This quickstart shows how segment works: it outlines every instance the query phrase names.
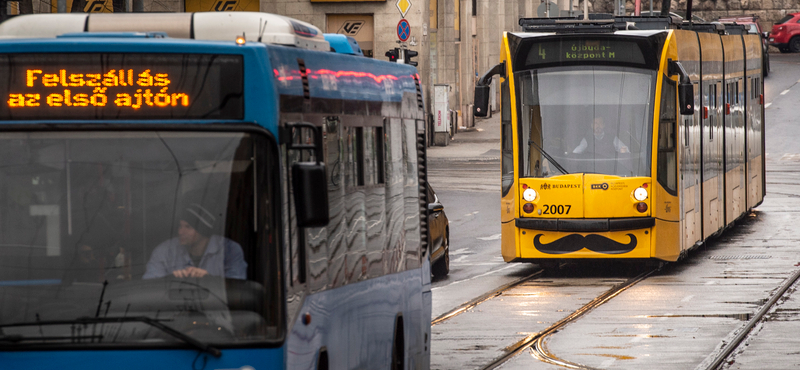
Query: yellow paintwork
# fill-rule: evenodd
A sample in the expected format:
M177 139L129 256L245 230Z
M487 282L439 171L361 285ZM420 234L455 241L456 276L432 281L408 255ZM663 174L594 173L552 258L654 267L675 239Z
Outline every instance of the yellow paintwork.
M649 206L650 198L644 201L648 206L648 211L644 213L638 212L635 207L638 202L633 196L634 190L646 184L648 192L652 190L649 177L634 177L628 178L610 175L577 173L546 178L520 178L520 194L526 187L534 189L538 194L534 202L534 213L526 213L522 212L521 217L541 218L599 218L642 217L650 215ZM564 212L560 214L561 207L556 211L549 211L554 206L563 206ZM521 199L522 204L529 203Z
M696 65L700 58L700 45L704 62L720 63L742 58L757 59L760 64L758 37L745 36L746 50L724 55L722 45L735 45L735 36L723 36L722 42L718 34L679 30L669 30L656 76L655 92L652 104L653 113L651 177L628 178L608 175L578 173L547 178L522 178L515 172L513 185L502 201L502 254L505 261L554 258L561 259L588 258L655 258L667 261L675 261L687 250L695 246L724 224L721 199L726 195L721 193L715 198L707 195L719 193L721 176L697 184L683 186L680 166L688 148L676 143L676 159L678 195L669 194L657 181L658 141L662 80L665 76L678 84L679 75L667 76L668 60L682 61ZM643 229L593 233L626 245L631 239L628 234L636 236L637 244L632 251L622 254L597 253L587 249L561 254L542 253L534 247L534 238L539 234L541 243L548 244L570 235L586 236L591 234L522 229L515 226L514 219L608 219L634 217L655 217L655 227ZM761 199L762 157L748 161L747 194L736 194L733 198L745 196L749 199L746 209ZM514 168L519 169L518 119L514 79L510 80L510 89L514 146ZM640 213L634 208L637 202L633 197L633 190L646 184L648 212ZM522 204L529 203L522 198L522 193L527 187L537 191L533 213L523 213ZM510 60L507 34L504 33L501 60ZM722 74L704 72L704 81L722 80ZM696 69L686 69L692 82L699 83L699 73ZM551 205L563 206L564 213L543 212ZM678 136L681 132L684 116L677 115ZM730 215L737 216L748 210L737 207ZM698 102L694 119L697 120L703 102ZM755 70L748 60L748 75ZM508 75L513 75L512 66L507 63ZM742 72L726 77L743 78ZM699 193L702 186L705 196L701 201ZM700 236L703 222L705 234ZM702 101L703 95L695 91ZM725 86L719 81L718 88ZM739 87L745 88L743 80ZM744 171L737 167L736 172Z
M521 257L526 259L531 258L647 258L651 257L651 228L637 230L594 233L591 234L599 235L627 245L631 240L628 234L634 235L637 240L637 246L630 252L622 254L611 254L597 253L586 249L582 249L576 252L561 254L548 254L539 252L535 249L533 241L536 235L543 235L539 241L543 243L550 243L566 236L576 234L585 236L591 233L582 233L554 232L519 229L519 233L521 248Z
M681 251L681 237L680 232L681 228L679 222L670 222L656 219L656 224L653 230L653 244L650 252L650 256L656 258L667 261L675 261L680 257Z
M509 262L518 257L520 254L519 244L517 242L517 229L514 222L501 223L501 252L505 262Z
M519 215L520 212L517 200L522 195L517 192L519 180L519 175L515 170L513 183L509 191L501 199L501 237L502 253L504 260L508 262L520 255L519 245L517 239L515 220ZM500 62L506 62L506 75L500 78L501 83L506 81L506 76L514 76L511 63L506 61L509 59L509 47L508 43L507 32L503 32L503 39L500 54ZM517 109L516 104L511 104L512 126L512 131L514 143L517 143ZM510 102L516 101L514 78L509 78ZM514 168L518 168L519 160L517 155L519 148L514 144L513 164Z

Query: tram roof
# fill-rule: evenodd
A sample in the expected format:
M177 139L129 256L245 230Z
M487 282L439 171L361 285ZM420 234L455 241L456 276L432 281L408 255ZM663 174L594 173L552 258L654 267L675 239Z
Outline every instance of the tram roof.
M623 30L619 31L609 32L604 33L592 32L571 32L565 34L591 34L596 35L600 34L632 36L633 37L641 37L646 38L661 33L669 31L667 30ZM558 32L510 32L510 34L520 38L531 38L547 36L552 36L557 34L562 35L566 33Z

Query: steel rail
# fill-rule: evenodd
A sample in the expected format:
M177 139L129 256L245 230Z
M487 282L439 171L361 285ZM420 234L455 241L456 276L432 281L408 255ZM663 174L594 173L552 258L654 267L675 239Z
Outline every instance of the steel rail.
M755 326L770 310L785 293L792 286L800 279L800 270L797 270L794 274L787 279L781 287L759 310L733 339L723 347L723 349L707 369L712 370L717 370L736 348L744 341Z
M542 274L544 270L539 270L525 277L513 281L496 289L484 294L461 305L452 310L445 313L432 320L431 325L432 326L439 324L468 310L484 302L500 295L504 292L517 286Z
M590 367L560 359L550 353L544 349L543 342L547 337L555 333L568 324L578 319L582 316L612 299L624 291L640 282L659 269L654 269L630 279L623 283L613 287L577 310L539 333L532 334L518 342L506 348L506 353L493 361L493 362L483 368L483 370L495 369L526 349L531 348L534 356L539 360L553 364L570 368L579 369L594 369Z

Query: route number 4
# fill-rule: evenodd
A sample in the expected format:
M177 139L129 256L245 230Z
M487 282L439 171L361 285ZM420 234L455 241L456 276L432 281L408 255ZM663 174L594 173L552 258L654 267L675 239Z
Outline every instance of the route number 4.
M539 51L539 55L542 59L546 59L545 51L540 44L539 46L538 44Z

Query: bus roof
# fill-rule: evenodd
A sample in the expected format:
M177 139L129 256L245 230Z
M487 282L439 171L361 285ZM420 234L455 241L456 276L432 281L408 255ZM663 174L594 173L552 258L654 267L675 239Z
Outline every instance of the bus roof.
M0 24L0 38L52 38L67 34L83 32L162 32L173 38L205 40L232 41L239 37L265 43L292 46L311 50L330 51L330 46L319 29L308 23L274 14L255 12L199 12L195 13L154 13L96 14L34 14L17 16Z

